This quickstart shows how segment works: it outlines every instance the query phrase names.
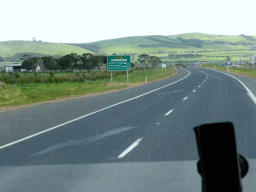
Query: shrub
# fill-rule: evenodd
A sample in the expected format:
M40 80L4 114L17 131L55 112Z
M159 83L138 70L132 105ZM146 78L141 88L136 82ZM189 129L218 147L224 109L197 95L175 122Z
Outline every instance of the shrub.
M62 82L69 82L69 78L65 77L62 77Z
M91 79L90 78L90 76L89 75L85 75L84 73L83 77L87 80Z
M14 77L17 79L22 77L20 73L16 71L14 74Z
M16 79L13 77L11 77L10 82L11 84L15 84L16 83Z
M9 72L9 76L14 76L14 73L13 72Z
M1 72L2 77L3 75L4 77L6 73L3 69Z
M76 76L79 76L80 75L77 71L76 74Z
M6 85L4 84L0 84L0 88L5 89L6 89Z
M42 80L38 77L35 78L35 83L42 83Z
M95 75L96 72L94 70L91 74L91 75Z
M49 77L51 78L48 78L48 82L51 83L55 83L55 81L53 77Z
M31 76L28 77L29 83L35 83L35 77Z
M55 77L55 73L54 72L50 72L49 74L51 78Z
M97 80L95 76L93 76L93 78L92 76L90 80L95 81Z
M8 76L4 77L3 76L2 81L6 84L11 84L11 78Z
M86 80L82 77L79 77L78 80L80 82L84 82Z

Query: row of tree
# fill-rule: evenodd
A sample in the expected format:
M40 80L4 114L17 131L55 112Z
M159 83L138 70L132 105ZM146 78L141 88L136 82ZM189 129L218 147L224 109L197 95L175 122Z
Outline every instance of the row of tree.
M21 57L22 63L22 68L28 70L36 71L37 68L40 67L40 70L45 72L49 70L59 70L63 72L64 71L74 71L74 69L81 71L86 69L89 73L91 70L98 69L100 73L100 71L102 66L107 64L107 56L103 55L96 55L89 53L85 53L81 55L77 55L76 53L71 53L58 58L51 56L37 57L33 57L32 58L30 54L24 54L22 58ZM154 68L163 61L157 57L155 56L150 56L147 54L142 54L140 55L139 55L137 60L140 64L145 66L146 68L150 65ZM133 63L131 63L131 67L133 67L136 65ZM112 55L116 55L115 53Z
M107 56L101 55L96 55L89 53L85 53L81 55L77 55L76 53L71 53L58 58L56 58L52 56L36 57L32 57L28 54L24 54L22 58L21 57L22 63L22 68L25 69L35 71L38 67L45 72L45 71L52 70L70 71L74 71L74 69L77 69L81 71L83 70L87 70L89 72L94 69L96 68L100 71L101 67L103 64L107 64Z

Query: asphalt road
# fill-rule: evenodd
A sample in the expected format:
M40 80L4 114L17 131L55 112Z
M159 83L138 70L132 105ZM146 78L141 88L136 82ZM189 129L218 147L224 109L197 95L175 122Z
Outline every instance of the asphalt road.
M229 121L234 123L238 153L243 155L248 160L250 167L247 176L242 180L244 191L249 192L255 191L256 185L256 122L255 118L256 112L256 107L243 86L236 80L222 73L206 69L191 67L179 68L179 74L166 80L152 84L105 95L34 107L16 112L11 112L0 115L0 129L8 138L1 136L0 159L0 191L57 191L116 192L166 191L197 192L201 191L201 178L196 169L196 162L199 160L193 128L204 123L208 123ZM9 146L7 144L52 127L56 128L49 131ZM21 121L24 117L29 120Z

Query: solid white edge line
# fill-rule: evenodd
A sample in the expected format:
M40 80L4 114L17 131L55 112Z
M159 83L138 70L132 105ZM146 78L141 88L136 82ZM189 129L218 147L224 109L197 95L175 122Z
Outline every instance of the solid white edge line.
M196 90L193 90L194 93Z
M145 93L140 95L124 101L120 102L96 111L80 117L64 123L53 127L29 136L23 138L10 143L6 144L2 146L0 146L0 149L6 148L7 147L18 143L28 139L32 138L41 134L52 130L62 126L78 120L91 115L107 109L123 103L130 101L143 96L158 90L171 85L180 81L186 78L190 75L190 72L187 70L189 73L188 75L179 80L174 82L161 87ZM184 70L186 70L185 68Z
M169 115L173 110L171 110L165 114L165 116Z
M142 139L143 138L141 138L137 140L130 146L118 156L118 158L122 158L127 154L134 148L137 146Z
M186 97L182 100L185 100L189 97Z
M235 77L231 75L217 70L212 70L214 71L222 73L232 77L238 81L241 83L239 84L242 84L244 88L245 88L248 93L248 95L252 100L255 104L256 106L256 97L254 95L245 84ZM209 68L204 68L207 69ZM211 70L213 69L208 69Z
M256 105L256 99L253 94L249 93L247 93L248 95L252 100Z

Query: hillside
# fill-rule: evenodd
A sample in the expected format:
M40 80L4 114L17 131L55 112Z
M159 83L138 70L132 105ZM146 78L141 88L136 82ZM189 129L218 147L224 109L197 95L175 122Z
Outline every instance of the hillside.
M227 55L233 58L233 60L248 60L248 56L251 54L255 54L256 48L256 37L254 36L241 35L237 36L229 36L208 34L198 33L189 33L185 34L176 35L168 36L155 35L151 36L143 36L127 37L108 40L99 41L91 43L71 44L72 45L88 49L98 54L110 55L114 53L119 54L130 54L133 58L132 60L137 59L139 54L145 53L158 56L165 62L174 62L182 60L185 61L196 61L201 59L208 61L210 60L215 61L221 61L227 59ZM202 55L192 55L190 58L188 55L180 56L185 53L199 53ZM170 58L169 54L174 54Z
M52 43L36 41L3 41L5 42L0 42L0 56L4 58L6 58L14 56L15 54L28 52L31 53L39 54L52 55L57 55L61 56L72 52L80 54L87 53L94 53L89 50L85 49L79 47L66 44L56 43Z
M35 41L10 41L0 42L0 56L5 58L17 59L21 57L23 52L31 52L34 56L51 55L57 55L61 56L73 52L78 54L91 53L107 55L111 55L114 53L122 55L122 54L126 55L127 54L131 55L132 61L136 61L139 55L144 53L160 57L165 62L190 61L223 61L227 59L227 56L231 57L233 61L248 61L250 55L256 55L256 36L241 35L235 36L231 36L197 33L186 33L188 34L183 34L168 36L157 35L145 36L138 36L119 38L99 41L91 43L62 44L60 43L51 43Z
M199 33L187 33L189 34L184 34L169 36L162 36L158 35L152 36L147 36L127 37L115 39L99 41L93 43L75 44L71 44L79 47L88 49L96 53L101 54L106 54L106 55L115 53L120 54L129 54L134 53L134 54L163 52L170 52L177 49L196 49L205 49L228 50L237 50L248 49L248 46L256 46L256 39L251 36L242 35L238 36L231 36L211 35Z

